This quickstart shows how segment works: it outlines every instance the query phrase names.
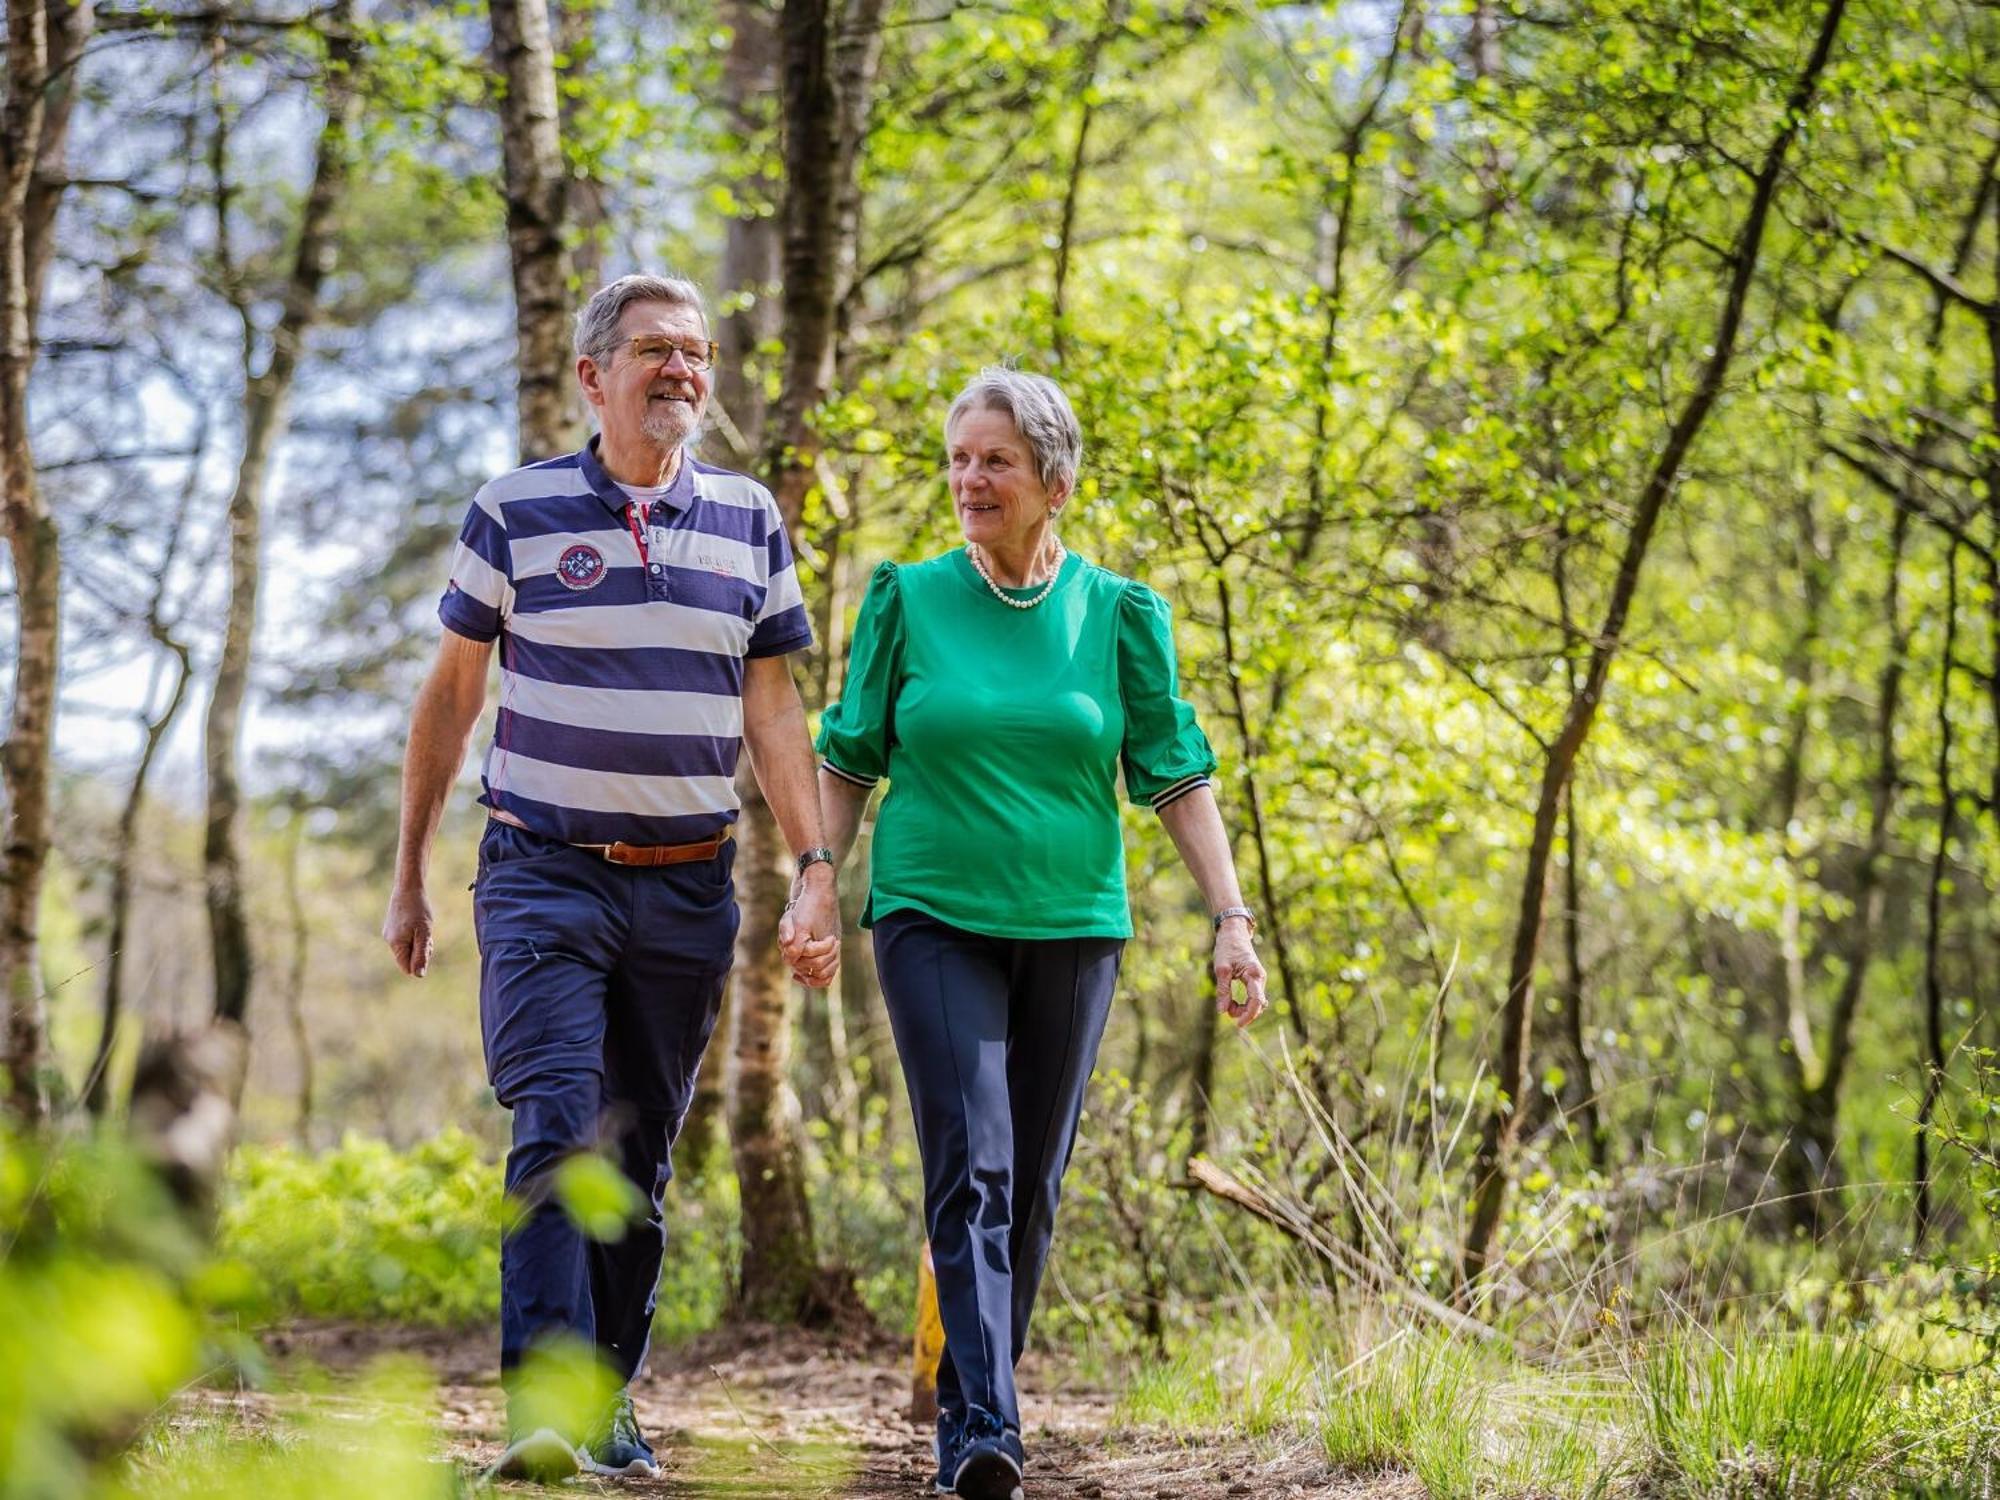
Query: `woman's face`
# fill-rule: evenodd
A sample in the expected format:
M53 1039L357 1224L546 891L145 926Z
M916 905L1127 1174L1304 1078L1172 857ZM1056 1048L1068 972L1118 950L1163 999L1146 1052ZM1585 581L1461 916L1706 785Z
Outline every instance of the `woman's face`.
M1041 481L1031 449L1008 413L984 409L965 411L948 432L948 477L957 516L967 542L1005 549L1030 542L1043 522L1061 506L1066 494L1052 493Z

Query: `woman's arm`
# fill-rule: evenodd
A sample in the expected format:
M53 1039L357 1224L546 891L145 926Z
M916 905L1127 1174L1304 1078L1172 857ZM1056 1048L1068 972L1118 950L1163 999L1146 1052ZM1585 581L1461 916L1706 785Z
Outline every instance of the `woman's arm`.
M828 845L832 851L836 873L842 867L856 837L863 814L873 789L834 773L822 763L818 775L819 797Z
M1211 787L1202 785L1159 808L1159 816L1198 885L1210 914L1243 904L1230 846ZM1255 952L1250 922L1241 916L1227 918L1216 928L1213 958L1218 1011L1234 1020L1239 1028L1249 1025L1266 1008L1265 971ZM1243 999L1236 998L1235 986L1243 985Z

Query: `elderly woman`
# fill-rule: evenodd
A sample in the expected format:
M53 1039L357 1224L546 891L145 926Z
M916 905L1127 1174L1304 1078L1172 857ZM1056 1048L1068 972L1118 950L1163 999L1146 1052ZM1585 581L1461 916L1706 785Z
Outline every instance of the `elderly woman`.
M1116 785L1160 815L1212 912L1218 1008L1244 1026L1264 1009L1264 973L1209 780L1217 763L1189 705L1177 696L1170 612L1160 596L1065 549L1054 528L1075 487L1082 439L1069 401L1052 380L997 367L980 373L953 402L945 423L949 489L966 545L919 564L879 566L859 611L843 695L822 721L820 794L837 863L847 854L872 787L891 783L875 824L865 925L872 928L879 975L908 1086L924 1170L925 1211L947 1348L939 1372L938 1491L983 1500L1017 1497L1024 1460L1014 1376L1049 1250L1061 1183L1131 927L1126 895Z

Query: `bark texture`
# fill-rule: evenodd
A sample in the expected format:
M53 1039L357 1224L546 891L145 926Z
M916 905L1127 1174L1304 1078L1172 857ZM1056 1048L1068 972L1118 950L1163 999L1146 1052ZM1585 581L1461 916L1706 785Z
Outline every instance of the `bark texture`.
M6 795L4 850L0 850L0 984L7 1006L4 1062L8 1103L22 1119L37 1123L46 1116L46 1027L37 938L39 905L50 839L49 769L57 701L60 565L58 528L38 485L27 423L27 388L36 353L36 317L65 173L63 160L74 66L93 23L88 4L18 0L7 7L7 71L4 103L0 103L0 486L15 577L18 618L11 718L0 764Z
M855 179L881 43L881 0L855 0L837 17L825 0L786 0L779 22L784 187L782 209L784 379L764 432L763 471L795 538L816 472L820 446L810 418L829 390L837 351L838 308L855 263L860 217ZM738 890L745 907L733 1008L729 1110L732 1147L741 1190L744 1249L738 1311L749 1316L788 1321L811 1319L826 1310L804 1186L803 1145L785 1068L792 1025L793 986L775 943L776 926L789 884L782 836L769 810L751 787L739 826Z
M580 446L585 430L573 379L570 329L572 260L564 241L569 183L562 153L550 17L546 0L493 0L489 7L494 63L502 83L498 104L503 157L506 221L516 305L519 449L523 463L547 458Z

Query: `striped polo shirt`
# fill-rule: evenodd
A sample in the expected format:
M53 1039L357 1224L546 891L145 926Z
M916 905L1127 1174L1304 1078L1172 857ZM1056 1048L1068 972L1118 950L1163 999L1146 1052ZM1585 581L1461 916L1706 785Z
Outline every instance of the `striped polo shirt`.
M494 739L484 762L481 802L548 836L572 843L672 844L707 838L735 820L740 807L733 780L741 744L744 660L805 649L813 640L781 515L769 491L745 476L699 464L685 457L665 494L643 509L644 556L628 519L629 497L603 468L593 439L579 452L512 471L480 488L461 533L438 614L448 630L476 641L499 641L500 699Z

